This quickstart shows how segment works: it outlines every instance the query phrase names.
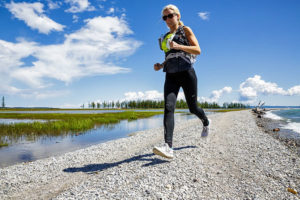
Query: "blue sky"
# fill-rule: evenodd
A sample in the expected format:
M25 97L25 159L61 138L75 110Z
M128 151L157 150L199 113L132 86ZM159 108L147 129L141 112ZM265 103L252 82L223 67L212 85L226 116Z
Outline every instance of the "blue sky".
M198 40L202 52L194 66L198 79L198 101L216 101L221 105L225 102L239 102L254 105L263 100L268 105L300 105L300 26L300 1L294 0L285 1L281 0L247 0L243 1L233 0L184 0L171 1L125 0L66 0L62 1L48 0L16 1L0 1L0 96L5 96L7 106L38 106L61 107L78 107L84 103L95 101L151 99L158 100L163 98L164 73L153 71L153 63L164 61L164 55L158 46L158 37L169 30L161 18L161 11L164 6L171 3L177 6L180 10L184 24L191 27ZM178 98L184 98L181 90Z

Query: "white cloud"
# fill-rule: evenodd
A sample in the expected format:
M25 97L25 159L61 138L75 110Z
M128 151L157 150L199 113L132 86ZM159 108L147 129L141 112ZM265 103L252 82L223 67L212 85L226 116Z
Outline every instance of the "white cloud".
M268 95L284 95L289 96L296 95L300 95L300 85L295 86L287 90L285 90L277 85L276 83L268 82L265 81L261 79L261 76L257 75L253 76L255 77L251 77L242 83L241 82L239 91L240 95L240 100L243 101L255 101L259 94Z
M73 15L72 17L73 19L73 23L77 23L79 18L77 15Z
M116 11L115 10L112 6L107 12L107 14L112 14Z
M164 100L164 94L159 92L156 90L149 90L151 91L140 92L142 91L136 92L128 92L124 94L125 98L124 98L120 101L127 101L136 100L134 101L141 100L153 100L157 101ZM185 100L185 97L183 92L179 92L177 98L177 100L181 100L181 99Z
M57 23L43 14L44 12L43 8L43 4L38 2L34 3L17 3L11 2L10 4L6 4L6 8L17 18L24 21L27 25L33 29L37 29L40 33L49 34L52 30L58 31L62 31L64 27L63 25Z
M288 88L287 94L291 96L296 95L300 95L300 85L296 86L295 86L289 89Z
M211 13L207 12L199 12L198 15L202 20L209 20L209 14Z
M44 88L48 88L53 84L53 80L59 80L67 84L78 78L89 76L110 74L125 73L130 71L130 69L118 66L114 63L119 60L134 53L137 48L141 45L141 42L135 40L128 37L132 32L128 27L126 22L122 18L114 17L97 17L85 21L86 25L79 30L65 36L65 40L62 44L48 45L41 45L34 42L29 42L24 40L20 40L16 43L0 40L0 85L4 85L12 91L19 92L15 83L23 83L21 88L30 89L34 89L38 92ZM29 56L33 56L36 60L29 64L21 61ZM36 97L41 97L44 95L36 94ZM0 92L4 90L2 86Z
M16 94L20 94L22 90L17 88L16 87L5 84L1 84L0 87L1 94L2 93L13 95Z
M22 96L20 97L27 98L44 99L62 97L60 96L64 96L70 93L69 91L63 90L60 91L56 90L46 90L46 91L42 89L23 89L17 88L13 86L2 84L0 86L0 92L4 94L15 95Z
M65 0L65 2L71 4L71 7L68 9L64 11L68 12L75 13L86 11L94 11L95 9L95 7L91 6L88 0Z
M200 101L204 101L212 103L213 102L218 102L218 101L221 97L223 95L227 93L227 94L232 92L232 88L227 86L219 90L216 90L212 91L212 93L209 98L203 97L199 98Z
M62 91L52 90L45 91L43 90L24 90L21 92L19 92L20 96L24 97L25 98L31 98L42 99L55 98L65 96L69 94L70 93L69 91L61 90Z
M179 92L177 98L177 100L186 100L185 97L185 96L183 92Z
M128 92L124 94L125 98L120 101L142 100L163 100L163 93L161 93L155 90L150 90L152 91L138 92Z
M74 104L66 103L58 106L54 106L54 107L61 108L81 108L82 104ZM89 104L84 104L85 106Z
M54 2L51 0L47 0L49 9L56 9L60 8L60 7L62 3L60 2Z

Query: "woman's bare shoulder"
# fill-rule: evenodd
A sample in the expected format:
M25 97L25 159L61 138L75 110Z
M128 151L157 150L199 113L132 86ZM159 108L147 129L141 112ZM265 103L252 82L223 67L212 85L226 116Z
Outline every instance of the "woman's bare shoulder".
M192 34L193 33L191 28L187 26L183 26L183 30L184 30L186 34Z

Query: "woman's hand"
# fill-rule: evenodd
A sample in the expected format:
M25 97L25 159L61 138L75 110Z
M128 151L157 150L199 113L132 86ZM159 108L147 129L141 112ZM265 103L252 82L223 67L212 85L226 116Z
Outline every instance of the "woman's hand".
M189 46L177 44L176 42L172 41L169 44L171 49L181 50L191 54L199 55L201 52L201 50L199 45L197 39L192 31L189 27L185 26L184 25L184 29L186 37L190 44Z
M157 71L159 71L162 67L163 69L163 65L159 63L155 63L157 64L154 64L154 70Z
M170 44L170 48L172 49L181 50L182 45L180 45L177 43L173 41L171 41Z

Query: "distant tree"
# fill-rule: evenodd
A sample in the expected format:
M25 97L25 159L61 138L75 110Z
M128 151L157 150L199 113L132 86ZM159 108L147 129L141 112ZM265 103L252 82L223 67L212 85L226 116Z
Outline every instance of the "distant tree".
M84 105L83 103L80 107L83 109L84 109Z
M115 102L113 100L112 102L112 108L116 107L115 106Z
M95 102L91 102L91 106L94 110L96 106Z
M116 107L119 108L120 108L120 102L118 100L116 103Z
M107 107L107 103L104 101L102 104L103 108L105 109Z
M155 100L133 100L129 101L121 101L123 102L117 101L118 102L110 101L103 101L102 104L93 102L89 103L89 108L95 108L95 107L99 108L101 107L107 109L111 108L134 109L140 108L144 109L155 108L164 108L164 100L159 100L161 101ZM206 108L215 109L221 108L221 106L216 102L209 103L205 101L206 102L197 102L197 105L202 108ZM233 108L246 108L251 106L249 105L245 105L241 103L230 103L224 102L222 108L232 109ZM188 107L187 103L185 100L181 99L176 102L176 108L185 109L189 108Z
M2 108L5 108L5 97L3 95L2 100Z

